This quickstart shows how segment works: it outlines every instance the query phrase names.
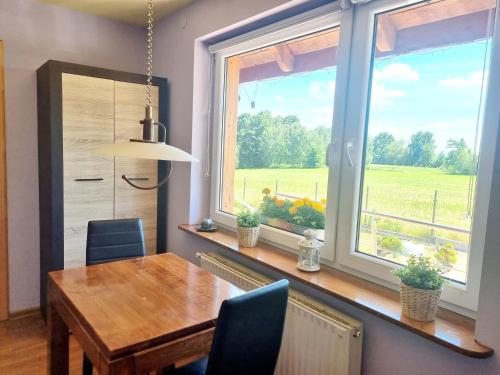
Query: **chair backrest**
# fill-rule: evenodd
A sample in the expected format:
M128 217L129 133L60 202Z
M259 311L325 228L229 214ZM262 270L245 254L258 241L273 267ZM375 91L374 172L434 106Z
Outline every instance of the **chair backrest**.
M206 375L226 375L233 374L244 375L248 374L273 375L280 350L288 297L288 280L281 280L274 283L252 291L240 296L224 301L220 310L210 353L208 360Z
M109 220L89 221L88 225L86 255L86 264L90 265L108 262L135 257L145 256L146 253L142 222L141 219L136 218L134 219L125 219Z

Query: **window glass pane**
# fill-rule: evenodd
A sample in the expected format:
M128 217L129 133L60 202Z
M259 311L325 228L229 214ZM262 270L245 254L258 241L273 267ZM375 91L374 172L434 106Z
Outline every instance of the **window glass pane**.
M335 85L337 49L339 34L339 26L227 58L226 67L225 104L222 181L220 204L221 211L236 215L242 208L261 209L267 225L302 234L305 228L315 228L323 237L327 188L328 170L325 164L326 147L330 141Z
M466 282L471 227L475 197L477 166L480 144L484 97L490 55L491 31L493 27L495 1L444 0L427 2L380 14L376 18L376 31L371 72L371 87L364 156L360 211L358 225L357 251L403 265L411 254L428 256L447 267L447 277L462 283Z

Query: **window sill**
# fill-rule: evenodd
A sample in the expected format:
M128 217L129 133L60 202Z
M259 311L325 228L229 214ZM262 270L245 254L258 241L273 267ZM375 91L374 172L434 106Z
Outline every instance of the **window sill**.
M402 315L399 300L399 293L348 274L323 265L320 271L313 273L302 272L296 268L297 257L269 245L260 243L254 248L239 248L235 234L221 229L213 233L197 232L194 225L183 224L178 226L180 230L220 246L225 249L261 264L281 273L285 276L291 278L364 310L401 327L466 356L478 358L487 358L493 354L493 350L477 342L474 337L474 320L448 310L441 308L435 321L430 323L425 323L412 320Z

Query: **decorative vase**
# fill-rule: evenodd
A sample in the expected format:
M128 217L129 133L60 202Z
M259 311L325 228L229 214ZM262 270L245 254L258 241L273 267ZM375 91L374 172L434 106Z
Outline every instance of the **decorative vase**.
M400 287L400 300L403 314L412 319L424 322L430 322L434 320L436 315L441 294L441 289L432 290L420 289L409 286L401 282Z
M299 257L297 265L297 268L303 271L311 272L320 271L320 251L322 243L316 239L317 235L317 232L313 230L305 230L303 234L305 238L298 242L299 248Z
M238 226L237 228L237 232L238 242L241 247L255 247L257 244L259 234L260 230L260 226L256 227L242 227Z

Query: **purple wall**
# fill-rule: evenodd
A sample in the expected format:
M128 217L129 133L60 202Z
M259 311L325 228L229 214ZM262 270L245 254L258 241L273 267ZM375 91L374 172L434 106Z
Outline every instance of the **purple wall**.
M207 51L202 39L234 34L234 30L244 28L265 16L275 15L292 6L305 3L300 1L288 2L284 0L257 0L253 1L239 0L200 0L163 20L158 26L156 32L156 43L155 66L159 74L169 77L171 94L170 109L171 143L192 153L202 161L189 166L178 163L170 183L168 238L168 249L196 263L195 252L208 251L225 252L216 246L195 238L177 230L177 224L197 221L208 214L210 179L204 176L203 169L205 161L207 98ZM363 352L363 373L370 375L407 375L426 374L473 375L500 374L500 360L498 354L488 359L474 359L463 356L345 303L294 282L296 288L316 297L363 322L365 329L365 336ZM488 294L481 295L481 301L497 301L480 304L480 325L485 327L484 332L492 332L480 337L484 342L500 352L499 312L498 305L500 285L492 278L488 283ZM491 238L489 252L498 253L485 268L485 272L498 275L500 267L500 252L496 251L495 238ZM254 269L273 277L274 273L252 264ZM489 208L498 212L499 206Z
M38 306L39 284L38 195L36 111L36 69L48 59L53 59L136 72L143 72L143 32L139 28L42 4L29 0L0 0L0 39L5 41L8 185L9 203L9 252L11 311ZM169 77L171 94L170 109L171 141L175 145L191 152L204 161L207 101L206 81L207 75L206 50L200 38L211 34L230 33L237 28L246 27L265 15L272 17L294 6L308 6L312 3L301 0L199 0L159 23L155 35L155 74ZM363 321L365 328L363 360L363 372L370 375L429 374L477 375L484 374L500 374L500 360L498 355L486 360L473 359L462 356L365 312L296 283L295 287ZM196 251L222 251L216 247L195 239L177 230L178 223L194 222L208 213L209 179L203 176L203 162L190 166L178 164L172 176L169 217L169 249L194 262ZM500 253L497 249L498 239L498 215L500 203L497 199L492 201L485 259L478 325L478 338L500 352L499 295ZM500 184L500 172L498 164L493 191L498 193ZM255 267L258 271L274 275L260 267ZM500 160L500 149L496 158ZM500 63L497 55L495 64Z
M28 0L0 0L0 39L4 40L5 54L6 109L8 203L9 255L10 311L17 311L39 305L39 216L38 193L37 125L36 69L48 60L52 59L135 72L143 72L144 39L143 32L140 28L43 4Z

